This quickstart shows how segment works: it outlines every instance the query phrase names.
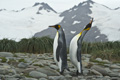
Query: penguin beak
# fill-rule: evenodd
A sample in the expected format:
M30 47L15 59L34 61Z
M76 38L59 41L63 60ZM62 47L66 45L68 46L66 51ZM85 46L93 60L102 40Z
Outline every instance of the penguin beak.
M51 27L55 28L55 26L48 26Z

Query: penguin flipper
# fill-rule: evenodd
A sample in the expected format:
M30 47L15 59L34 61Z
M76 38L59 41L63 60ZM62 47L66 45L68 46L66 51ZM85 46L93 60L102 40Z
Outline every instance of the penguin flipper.
M57 48L56 54L56 58L59 63L60 52L61 53L62 44L58 41L58 45L59 44Z

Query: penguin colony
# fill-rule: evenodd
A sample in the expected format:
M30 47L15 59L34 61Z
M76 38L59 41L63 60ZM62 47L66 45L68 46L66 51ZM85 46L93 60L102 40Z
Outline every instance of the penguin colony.
M63 74L64 70L67 69L69 71L67 64L67 51L65 35L63 30L61 26L59 25L53 25L55 26L50 26L48 27L52 27L56 29L57 31L56 35L54 39L53 48L54 61L55 61L59 68L60 74ZM82 68L81 53L82 41L85 35L90 29L92 25L93 19L92 17L92 19L80 33L73 37L73 38L70 43L69 51L70 55L70 59L72 63L76 68L77 69L76 73L77 75L81 75L83 73Z

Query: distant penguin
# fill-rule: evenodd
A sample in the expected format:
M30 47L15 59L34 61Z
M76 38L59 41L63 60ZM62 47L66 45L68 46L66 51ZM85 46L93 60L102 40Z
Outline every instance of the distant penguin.
M67 64L67 55L66 42L65 35L63 30L61 26L62 25L55 25L53 26L48 26L51 27L55 27L53 28L57 29L57 31L56 35L54 39L53 47L53 51L54 59L59 68L60 74L64 74L63 73L66 68L68 71Z
M78 75L83 74L82 67L81 54L82 41L85 35L88 31L89 30L90 30L93 20L93 17L91 21L90 22L90 24L89 22L86 26L80 33L73 37L73 38L70 43L69 51L70 55L70 59L73 64L77 69L76 75L77 74Z

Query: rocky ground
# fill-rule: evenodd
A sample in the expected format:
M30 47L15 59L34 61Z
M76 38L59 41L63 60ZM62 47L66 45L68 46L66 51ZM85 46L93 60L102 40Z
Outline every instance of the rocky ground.
M82 56L83 66L83 75L79 76L76 76L76 70L72 64L71 63L69 59L69 54L68 57L68 63L70 71L66 71L65 70L64 75L60 75L59 72L58 68L55 63L53 59L53 55L50 53L39 54L21 53L14 53L4 52L0 52L0 80L120 80L120 63L113 63L107 60L102 60L101 58L97 58L94 60L91 59L91 55L87 54L83 54Z

